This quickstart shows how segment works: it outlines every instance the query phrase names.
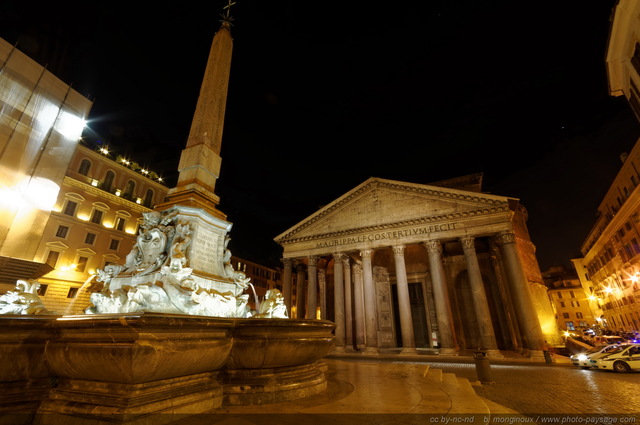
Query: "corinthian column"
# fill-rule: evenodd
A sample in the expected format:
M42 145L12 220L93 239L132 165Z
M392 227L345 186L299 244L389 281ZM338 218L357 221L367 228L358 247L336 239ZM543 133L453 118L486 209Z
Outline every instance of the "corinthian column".
M501 356L498 349L485 290L475 249L474 237L467 236L460 239L462 243L463 248L466 259L469 277L471 286L473 302L477 319L479 325L482 349L487 351L487 354L491 357Z
M401 329L402 345L401 354L417 354L412 318L410 300L404 255L405 246L393 246L396 274L396 283L398 298L398 305Z
M377 300L375 284L374 285L371 258L372 254L372 250L365 250L360 252L363 262L363 276L364 290L365 312L366 346L366 352L378 352L378 342L377 333L378 329L377 322Z
M342 261L343 261L344 275L345 312L345 349L349 349L351 350L355 348L354 337L354 324L353 295L352 274L350 256L344 255Z
M531 351L529 356L536 357L542 357L545 346L544 339L529 287L529 285L517 249L515 235L513 232L502 232L496 236L496 241L500 247L503 254L505 268L505 272L510 289L511 295L515 304L515 311L520 330L523 334L523 342Z
M296 266L296 318L304 318L305 292L305 268L303 263L297 263Z
M292 292L291 288L292 282L292 270L293 260L290 258L282 258L282 262L284 266L283 277L283 295L288 315L291 317L291 300Z
M353 297L355 320L354 319L355 343L357 349L365 349L364 316L363 282L363 272L362 263L357 262L352 266L354 286Z
M318 281L319 295L320 315L320 319L325 320L327 319L327 314L326 285L327 287L326 280L326 270L323 266L318 269Z
M345 302L344 273L343 262L344 254L340 253L333 254L334 264L334 319L336 327L335 330L335 335L336 347L334 351L343 352L345 348Z
M513 304L509 289L505 282L503 271L501 266L503 263L502 254L495 244L492 248L491 260L499 289L500 293L500 302L503 306L506 324L509 334L509 339L515 351L521 351L522 345L522 340L518 326Z
M310 256L308 259L308 265L307 269L308 275L307 296L306 315L305 317L308 319L316 319L316 315L318 303L318 281L317 268L318 256Z
M457 346L453 324L453 318L447 285L441 256L442 252L442 244L438 241L428 241L424 243L428 253L430 274L433 286L434 299L436 308L436 316L438 327L440 351L441 354L457 354Z

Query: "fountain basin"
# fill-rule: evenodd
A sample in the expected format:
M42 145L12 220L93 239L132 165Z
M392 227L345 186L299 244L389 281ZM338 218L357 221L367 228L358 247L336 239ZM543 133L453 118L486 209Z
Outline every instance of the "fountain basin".
M43 399L47 396L51 388L51 375L45 361L45 345L51 338L55 316L13 315L1 315L0 320L2 331L0 335L0 417L13 424L31 424L32 417Z
M306 364L312 364L330 352L334 346L334 337L332 332L335 327L334 322L319 320L297 319L255 319L235 319L233 330L233 345L226 366L230 369L259 369L285 367Z
M46 357L55 376L95 381L135 384L218 370L224 366L232 346L231 331L234 322L229 319L158 313L137 313L133 314L115 314L64 316L55 322L56 338L47 345Z
M318 320L296 319L255 319L235 319L233 331L233 345L224 370L224 405L236 406L258 405L299 399L320 393L327 385L323 370L324 365L320 360L334 348L334 337L332 333L335 326L333 322Z
M88 418L97 424L134 423L153 416L155 425L179 415L214 413L224 405L255 405L299 399L317 394L327 388L322 359L334 346L333 323L328 321L296 319L223 318L163 313L115 313L54 317L42 330L40 354L50 369L42 372L55 378L57 385L49 390L37 409L35 424L41 425L83 425Z

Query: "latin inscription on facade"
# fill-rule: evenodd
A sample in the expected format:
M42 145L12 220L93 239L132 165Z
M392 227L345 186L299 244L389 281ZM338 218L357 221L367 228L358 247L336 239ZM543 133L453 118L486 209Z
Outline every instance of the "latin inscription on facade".
M212 274L219 274L218 266L216 261L218 258L218 234L212 231L201 224L197 230L197 236L193 238L190 253L190 267L196 270Z
M456 230L456 223L445 223L441 224L433 225L403 230L397 230L353 236L321 242L316 245L316 248L323 248L342 245L388 240L392 240L406 237L429 234L435 232L452 230Z

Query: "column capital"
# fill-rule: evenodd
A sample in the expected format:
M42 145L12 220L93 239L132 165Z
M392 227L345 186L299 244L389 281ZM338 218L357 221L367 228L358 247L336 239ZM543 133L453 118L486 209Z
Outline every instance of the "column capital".
M308 265L311 266L316 266L318 263L319 257L317 256L309 256L308 259Z
M363 268L362 263L358 262L354 262L353 266L352 266L354 273L361 274L363 273Z
M514 232L512 231L505 231L497 234L495 237L496 242L500 245L504 245L510 243L515 243L516 241L516 237Z
M475 249L475 237L466 235L468 236L459 237L464 250L470 250Z
M443 250L441 242L436 240L429 240L431 241L427 241L423 242L423 244L429 253L433 253L442 254Z
M364 250L360 251L360 254L363 259L371 259L373 252L373 250L369 249Z
M345 254L343 253L333 253L332 256L335 262L337 263L345 260Z
M281 262L283 263L284 267L291 267L293 263L293 259L291 258L281 258Z
M294 265L296 269L296 271L300 272L304 271L305 267L304 263L297 261L296 261Z
M405 251L406 246L404 245L395 245L391 247L393 248L394 255L403 255Z

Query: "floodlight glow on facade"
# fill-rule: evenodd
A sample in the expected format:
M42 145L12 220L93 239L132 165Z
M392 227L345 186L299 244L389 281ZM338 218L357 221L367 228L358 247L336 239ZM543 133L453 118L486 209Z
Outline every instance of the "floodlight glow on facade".
M86 124L86 120L83 118L71 113L65 111L61 111L57 121L56 122L54 127L61 135L70 140L77 140L79 139Z
M60 188L56 183L48 179L40 177L32 177L28 183L24 195L25 200L34 207L44 211L51 211L53 208L56 202Z

